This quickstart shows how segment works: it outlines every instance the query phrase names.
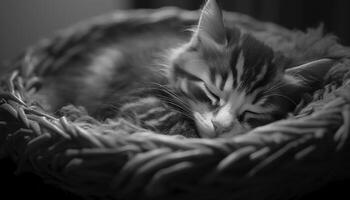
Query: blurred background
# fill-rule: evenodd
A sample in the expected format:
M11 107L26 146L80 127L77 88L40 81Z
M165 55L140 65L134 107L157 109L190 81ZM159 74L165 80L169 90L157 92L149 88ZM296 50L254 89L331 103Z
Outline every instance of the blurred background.
M56 31L90 17L98 15L118 9L145 8L156 8L164 6L176 6L193 10L197 9L203 4L204 0L32 0L28 1L22 0L0 0L0 59L1 61L13 58L26 47L45 37L49 37ZM299 29L304 30L308 27L314 27L324 22L326 30L339 36L341 43L350 45L350 14L348 11L350 8L350 0L329 0L325 1L317 0L231 0L217 0L223 9L247 14L264 21L271 21L282 25L291 29Z

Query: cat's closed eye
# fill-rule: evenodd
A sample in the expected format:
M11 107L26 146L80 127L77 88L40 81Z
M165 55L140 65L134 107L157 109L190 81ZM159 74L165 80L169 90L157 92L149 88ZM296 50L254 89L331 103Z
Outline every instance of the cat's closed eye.
M255 127L263 125L270 122L271 120L271 116L263 113L260 113L249 110L245 110L240 115L239 114L237 118L240 123L244 123L249 124L250 127Z
M203 89L208 97L209 99L210 97L212 106L216 107L219 106L221 105L219 104L223 101L222 100L218 94L217 94L206 85L208 84L203 83L204 86Z
M209 105L207 106L213 107L218 107L221 101L220 96L207 86L205 82L201 81L189 81L185 79L183 79L179 85L182 92L184 94L190 98L192 100L196 100L194 101L205 103Z
M256 117L256 116L260 114L258 113L253 111L247 110L244 111L240 114L237 116L237 120L240 122L245 122L252 118Z

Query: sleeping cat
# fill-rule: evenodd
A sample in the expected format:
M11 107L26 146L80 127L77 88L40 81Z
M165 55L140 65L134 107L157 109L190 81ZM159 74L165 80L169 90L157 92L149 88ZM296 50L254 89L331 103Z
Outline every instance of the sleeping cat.
M297 67L286 70L283 58L269 47L249 34L231 26L227 28L224 24L222 13L215 0L208 0L203 7L199 21L193 33L189 35L177 30L152 30L142 33L128 32L128 39L118 38L114 44L107 43L103 48L97 47L92 51L91 56L84 54L70 62L70 67L66 66L52 76L47 76L45 86L39 93L47 97L54 110L70 103L83 106L94 116L102 119L117 115L122 109L131 105L132 98L143 98L132 94L139 92L143 95L150 94L168 104L174 111L179 112L193 121L200 137L208 138L219 137L228 137L245 132L255 127L266 124L285 117L298 103L303 93L313 91L331 65L332 61L328 59L322 59ZM163 64L159 64L158 54L166 55ZM144 104L151 103L152 98L140 99ZM157 88L147 93L147 88ZM112 115L105 112L112 109Z
M307 84L307 80L296 75L290 70L287 74L283 70L283 66L279 66L278 56L268 47L248 34L243 33L237 28L225 28L221 11L214 0L208 0L203 8L198 26L189 42L176 50L171 54L169 76L170 86L176 93L177 98L188 107L194 119L198 131L201 137L221 137L230 136L241 133L258 126L280 119L295 107L303 93L312 88ZM300 67L305 69L329 62L329 60L322 60Z

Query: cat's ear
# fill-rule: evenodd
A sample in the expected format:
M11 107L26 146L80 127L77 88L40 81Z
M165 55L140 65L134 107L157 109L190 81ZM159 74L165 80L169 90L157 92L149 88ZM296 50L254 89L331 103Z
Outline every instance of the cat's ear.
M286 68L286 73L287 75L291 75L293 77L300 77L305 80L307 80L307 82L310 86L317 85L320 83L322 83L326 75L331 68L335 65L336 61L332 59L324 58L322 59L316 60L305 64L287 69Z
M227 39L226 32L223 21L223 17L222 12L215 0L207 0L207 1L202 10L195 36L200 37L205 39L209 39L217 43L217 44L224 45L227 43Z

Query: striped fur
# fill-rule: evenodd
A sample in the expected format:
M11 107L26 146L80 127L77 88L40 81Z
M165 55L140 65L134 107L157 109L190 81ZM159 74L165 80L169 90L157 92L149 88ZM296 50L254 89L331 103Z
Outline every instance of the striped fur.
M216 137L226 135L231 135L243 132L255 126L276 120L276 116L280 117L283 109L272 102L283 98L293 102L292 100L279 93L279 88L284 85L283 66L276 66L274 52L270 48L246 33L242 33L238 28L224 28L221 11L214 0L208 0L201 15L198 27L189 43L175 50L171 60L171 67L170 80L171 86L181 99L185 106L190 108L199 133L203 137Z

